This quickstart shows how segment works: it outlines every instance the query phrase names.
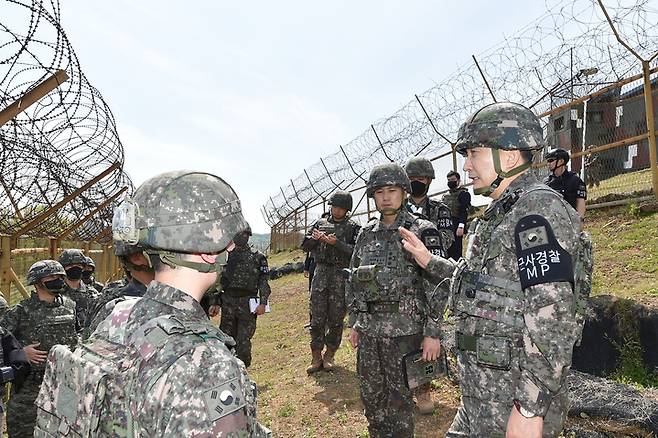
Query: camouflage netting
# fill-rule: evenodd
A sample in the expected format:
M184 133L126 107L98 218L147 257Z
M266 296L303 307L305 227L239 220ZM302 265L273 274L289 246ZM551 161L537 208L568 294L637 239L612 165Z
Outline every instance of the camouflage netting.
M112 112L97 89L90 84L83 73L75 53L60 24L60 10L58 2L0 0L0 111L18 100L28 91L61 69L71 78L0 128L0 233L13 234L33 218L116 163L118 167L103 179L92 186L30 232L32 236L57 235L90 212L123 187L128 187L128 193L132 192L132 183L123 170L124 152L118 136ZM110 204L74 232L70 237L79 240L92 240L109 226L114 205Z
M524 104L539 114L625 78L642 72L640 62L618 42L596 0L546 0L546 13L499 44L475 56L497 100L508 100ZM337 188L348 189L359 187L374 166L389 161L403 163L412 155L424 155L430 157L450 152L460 124L477 109L493 101L475 62L471 61L410 102L390 117L375 123L361 134L335 152L305 170L287 186L270 198L263 208L264 219L272 226L298 208L324 198ZM605 2L608 13L620 34L634 50L647 59L654 54L658 45L658 8L650 0L614 0ZM637 81L625 87L637 87L641 82ZM542 121L546 125L550 118L543 116ZM651 64L654 68L658 63L655 58Z

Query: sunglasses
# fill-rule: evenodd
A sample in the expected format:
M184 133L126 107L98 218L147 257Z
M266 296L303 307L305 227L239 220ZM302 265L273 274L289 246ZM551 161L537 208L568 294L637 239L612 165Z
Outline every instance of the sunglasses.
M546 160L548 161L546 162L551 163L556 161L556 159L554 158L550 158Z

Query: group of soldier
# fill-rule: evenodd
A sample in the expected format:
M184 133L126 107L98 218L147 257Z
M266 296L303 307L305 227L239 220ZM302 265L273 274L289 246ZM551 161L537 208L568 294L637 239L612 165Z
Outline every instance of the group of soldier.
M414 394L420 414L433 412L428 382L411 385L408 357L418 357L427 364L435 364L442 352L442 337L448 324L452 329L461 394L460 407L446 435L450 437L554 437L559 435L568 410L566 380L574 346L580 337L592 272L591 243L581 227L586 189L577 175L566 170L569 154L559 149L546 155L551 176L542 182L536 165L546 147L539 119L523 105L503 102L485 106L470 117L461 127L455 150L465 157L464 170L473 182L474 194L488 196L493 200L484 213L466 229L470 198L457 172L449 172L445 203L429 199L428 190L435 175L431 161L415 156L403 167L393 163L376 166L371 172L365 188L380 214L361 227L349 217L353 199L348 192L336 191L328 201L332 211L314 223L301 244L316 264L310 288L311 373L335 368L334 356L340 345L343 321L347 313L350 345L357 349L357 371L370 438L414 436ZM467 233L470 241L463 257L461 238Z
M427 196L435 171L427 159L413 157L404 168L393 163L373 167L365 188L380 214L362 227L349 218L353 200L347 192L335 192L329 201L331 212L314 224L301 246L312 254L316 265L310 296L311 373L333 370L347 315L348 341L356 350L360 392L371 438L414 436L414 392L421 412L433 411L428 382L411 386L406 358L416 354L419 362L436 363L442 353L447 324L453 324L461 403L447 437L557 437L567 413L566 375L582 328L582 310L591 275L591 247L577 211L559 193L540 182L534 167L545 147L540 121L528 108L505 102L485 106L467 119L460 130L455 150L465 157L464 170L473 182L473 193L493 198L485 213L467 229L468 193L460 184L457 172L450 172L447 205ZM127 273L125 280L102 287L93 280L93 265L81 250L65 250L58 261L46 260L35 263L28 272L28 283L35 287L32 296L5 312L0 322L5 363L11 363L17 375L8 409L9 436L145 436L152 437L271 436L271 432L257 421L257 387L247 374L256 319L266 311L270 293L266 258L247 244L252 231L242 216L240 201L232 187L218 176L199 172L169 172L147 180L116 209L113 222L114 249ZM466 255L462 258L461 237L468 233ZM222 311L219 329L208 319Z

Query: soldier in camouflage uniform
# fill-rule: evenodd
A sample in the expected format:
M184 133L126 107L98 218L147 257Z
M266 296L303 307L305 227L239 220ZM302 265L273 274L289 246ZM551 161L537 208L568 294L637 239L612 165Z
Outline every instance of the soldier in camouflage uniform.
M32 373L18 392L13 386L7 413L8 434L10 438L32 437L36 418L36 409L34 405L44 373L46 356L53 344L64 344L74 347L77 343L77 328L74 302L62 294L65 288L65 280L66 274L63 267L55 260L43 260L32 265L28 271L27 278L29 285L34 285L35 289L30 298L21 301L7 312L0 320L0 326L10 331L20 343L32 365Z
M344 191L336 191L330 196L328 203L331 207L331 214L325 218L321 218L313 224L302 242L302 249L312 255L316 264L310 292L310 304L311 324L310 328L312 361L306 372L312 373L323 369L330 372L334 366L334 356L341 343L346 311L345 296L345 280L340 270L348 267L354 244L360 228L358 224L348 217L348 213L352 208L352 195ZM326 345L326 351L321 354Z
M84 268L87 262L85 256L81 250L77 249L66 249L59 255L59 262L64 268L66 272L65 287L63 294L73 300L76 305L76 312L79 330L83 330L85 326L90 311L99 294L94 288L86 285L82 280L82 276Z
M432 164L427 158L415 156L409 159L405 166L405 171L411 182L411 192L405 204L406 209L411 213L432 222L441 235L441 243L438 253L443 257L447 257L447 251L453 243L454 239L452 222L449 208L442 202L430 199L427 195L431 183L435 178L435 172ZM419 412L424 415L430 415L434 409L434 404L431 399L429 382L417 388L415 392ZM445 308L447 297L447 288L444 288L440 307ZM425 287L432 288L436 287L435 283L429 282Z
M268 281L269 273L267 257L247 243L252 233L250 227L234 237L235 248L229 254L227 264L221 275L221 283L223 291L221 295L221 312L220 329L234 339L236 343L236 354L248 368L251 363L251 341L256 329L257 316L264 315L271 291ZM253 313L250 309L250 299L258 299L258 305ZM211 309L210 315L216 314L217 309Z
M405 247L420 265L436 275L454 274L451 289L451 307L456 319L456 342L462 399L460 407L448 433L447 437L558 437L568 410L566 376L572 361L572 350L581 333L583 317L580 309L588 294L591 275L591 244L587 235L579 233L580 218L558 193L542 184L535 171L530 168L534 156L544 145L541 123L532 112L521 105L503 102L487 106L478 111L462 125L456 147L458 152L466 156L464 169L473 181L475 194L489 195L493 200L469 239L466 257L455 269L454 261L433 257L413 235L403 232Z
M422 348L424 361L435 360L440 352L440 326L442 315L440 301L423 277L423 272L402 247L399 229L409 229L439 255L441 251L441 235L432 223L409 213L403 206L405 194L411 191L409 179L401 166L392 163L375 167L371 172L367 185L367 195L373 197L381 218L371 220L361 231L356 242L350 266L352 272L346 294L349 315L350 343L357 348L357 371L359 375L361 396L365 409L370 437L413 437L414 429L412 393L404 378L403 357Z
M463 251L463 237L465 233L468 220L468 213L471 206L471 199L470 194L466 188L461 185L460 180L460 174L455 171L450 171L447 175L447 184L449 188L448 192L443 195L442 201L449 207L453 224L453 228L455 235L455 239L452 246L448 248L448 257L456 261L462 257Z
M82 338L87 339L104 319L111 314L116 303L131 297L142 297L146 291L147 286L154 278L154 271L147 257L144 253L144 249L138 244L132 246L120 241L114 241L114 252L122 264L127 274L125 281L121 281L109 283L102 291L101 295L96 300L91 311L89 312L83 333Z
M95 263L91 257L85 256L86 263L83 270L82 277L82 281L88 286L92 287L100 294L104 287L103 283L97 281L94 276L95 268Z
M232 354L233 340L211 324L199 303L206 292L215 288L226 260L226 251L235 235L247 227L241 212L240 201L231 187L219 177L204 172L166 172L148 180L138 188L132 200L126 200L115 213L113 224L115 238L130 245L139 244L148 255L155 270L155 279L150 283L144 296L117 304L113 312L94 332L86 348L115 339L120 331L123 344L134 348L144 359L139 365L129 398L131 406L140 406L132 412L136 435L167 438L195 436L259 437L268 436L268 431L256 421L256 386L248 377L243 363ZM52 410L55 399L46 392L40 405ZM43 429L52 430L47 409L43 409ZM121 417L125 412L111 412L112 416ZM49 391L57 389L50 384Z
M439 252L441 256L447 257L447 249L454 243L453 227L450 210L448 206L440 201L430 199L428 193L431 182L435 179L435 173L433 165L427 158L421 157L413 157L405 164L405 170L411 182L411 192L405 204L406 209L410 212L432 222L436 227L440 234L441 238L441 248Z
M14 374L12 384L16 388L14 392L19 392L23 385L24 381L29 375L31 371L30 363L24 350L18 341L11 332L0 326L0 358L2 367L11 367ZM0 436L4 436L5 412L5 404L4 406L6 383L10 380L4 375L0 387Z

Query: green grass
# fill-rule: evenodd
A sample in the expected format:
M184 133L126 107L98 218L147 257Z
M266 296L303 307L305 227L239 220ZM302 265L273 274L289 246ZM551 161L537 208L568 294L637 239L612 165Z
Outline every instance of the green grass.
M285 250L274 253L268 254L268 262L270 267L280 267L287 263L304 262L306 254L302 250L297 248L292 250Z
M626 298L634 298L644 302L658 296L658 213L641 213L637 208L630 206L604 210L596 210L588 211L585 229L592 234L594 248L593 295L604 294L611 294Z
M643 170L617 175L611 178L602 181L598 187L588 187L588 198L592 200L612 194L631 193L643 191L652 189L652 178L650 169Z

